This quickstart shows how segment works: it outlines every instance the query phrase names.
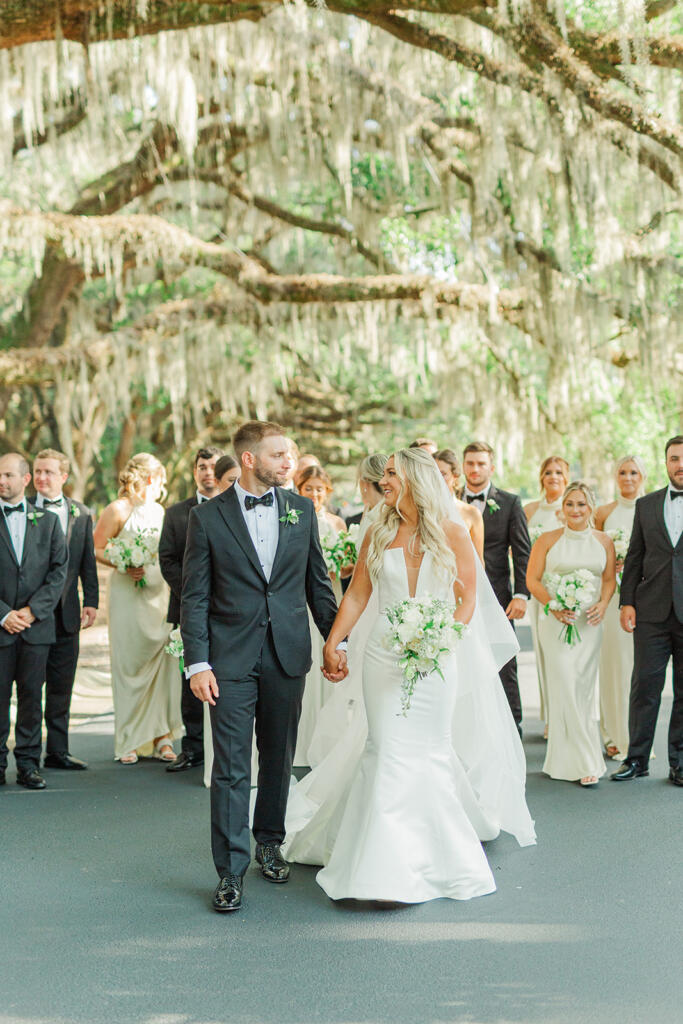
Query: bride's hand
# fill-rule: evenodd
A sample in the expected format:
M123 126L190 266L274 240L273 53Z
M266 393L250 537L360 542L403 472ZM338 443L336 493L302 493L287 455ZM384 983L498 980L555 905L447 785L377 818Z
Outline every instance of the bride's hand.
M348 675L347 657L345 651L336 649L329 651L326 645L323 650L324 665L322 667L323 674L328 681L335 683L340 681Z

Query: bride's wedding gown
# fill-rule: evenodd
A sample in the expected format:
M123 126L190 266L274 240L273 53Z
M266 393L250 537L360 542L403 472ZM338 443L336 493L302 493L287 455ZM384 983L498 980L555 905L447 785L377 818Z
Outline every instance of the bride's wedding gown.
M368 735L362 753L358 749L364 731L349 729L347 743L340 743L314 771L292 790L287 817L287 838L283 851L290 860L324 865L316 879L332 899L351 898L414 903L441 897L467 899L495 891L495 883L479 839L495 838L499 826L487 818L454 751L451 726L458 690L457 655L441 662L445 680L435 673L418 681L406 718L401 713L401 673L396 656L384 644L388 623L382 611L374 619L363 658L362 688ZM379 610L409 596L408 576L402 548L387 549L376 593ZM416 595L452 598L452 587L436 572L430 552L424 552L416 587Z

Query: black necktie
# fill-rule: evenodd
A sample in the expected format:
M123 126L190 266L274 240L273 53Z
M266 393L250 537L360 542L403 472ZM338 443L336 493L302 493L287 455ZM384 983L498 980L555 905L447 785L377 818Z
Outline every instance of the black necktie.
M18 504L20 505L12 506L8 505L4 506L4 513L6 517L13 513L18 512L23 512L24 508L22 504Z
M679 497L683 497L683 491L678 491L670 490L669 492L671 499L677 498Z
M273 505L274 497L272 492L268 492L260 498L249 495L245 495L245 506L248 511L259 505L270 507Z
M484 501L485 499L485 495L483 492L478 494L472 495L466 495L466 501L470 504L474 502L479 500Z
M43 503L44 507L61 507L63 504L63 498L60 498L54 499L44 499Z

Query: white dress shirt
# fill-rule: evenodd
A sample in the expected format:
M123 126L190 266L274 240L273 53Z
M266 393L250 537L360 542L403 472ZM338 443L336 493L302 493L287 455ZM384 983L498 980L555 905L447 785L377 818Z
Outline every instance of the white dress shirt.
M69 511L67 502L62 493L55 500L61 500L62 504L60 506L50 505L45 507L45 498L41 493L37 494L35 503L37 508L45 508L46 511L57 515L64 534L66 536L68 524Z
M671 486L668 488L664 503L664 517L665 523L669 536L674 547L676 546L683 530L683 498L672 498L672 491L678 490Z
M6 502L0 498L0 513L6 524L17 561L20 565L22 560L27 521L27 503L25 498L20 502L14 503ZM9 505L21 504L23 511L20 513L15 512L6 517L4 513L4 508ZM10 613L7 613L0 621L0 627L2 626Z
M276 496L273 488L266 492L273 495L273 506L258 505L250 510L246 508L245 499L250 493L241 486L238 481L233 486L238 499L239 506L266 580L270 579L279 539L279 510ZM197 672L212 670L209 663L196 663L186 668L186 675L188 679Z

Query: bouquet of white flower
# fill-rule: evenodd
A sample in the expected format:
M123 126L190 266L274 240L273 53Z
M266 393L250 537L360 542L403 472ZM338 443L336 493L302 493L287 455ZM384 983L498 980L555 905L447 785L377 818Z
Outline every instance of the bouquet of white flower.
M532 546L537 539L541 536L544 531L543 527L539 525L528 528L531 542Z
M120 535L110 538L105 547L105 556L120 573L126 573L128 568L140 568L154 563L158 559L159 531L139 529L131 540ZM148 584L144 576L139 580L135 581L135 586L141 588Z
M401 712L406 716L417 681L433 672L437 673L444 679L439 660L441 655L451 653L468 627L454 619L455 604L428 596L424 598L407 598L386 609L386 614L390 627L386 639L386 646L398 656L403 675L401 690Z
M617 562L623 563L628 551L630 538L622 527L616 529L606 531L608 536L613 540ZM620 592L621 584L623 575L623 571L619 570L616 575L618 592Z
M342 569L355 564L358 556L357 547L357 540L359 532L359 524L354 524L346 531L341 531L333 542L327 538L322 539L323 554L329 571L334 572L339 579Z
M168 654L179 659L179 667L181 672L184 672L184 646L181 634L180 628L174 628L169 635L169 643L165 646L164 651Z
M546 588L553 597L543 608L547 616L550 610L567 610L578 613L592 606L596 600L598 579L593 573L586 569L580 569L564 574L544 573L543 582ZM576 625L572 623L564 623L560 636L570 647L582 640Z

